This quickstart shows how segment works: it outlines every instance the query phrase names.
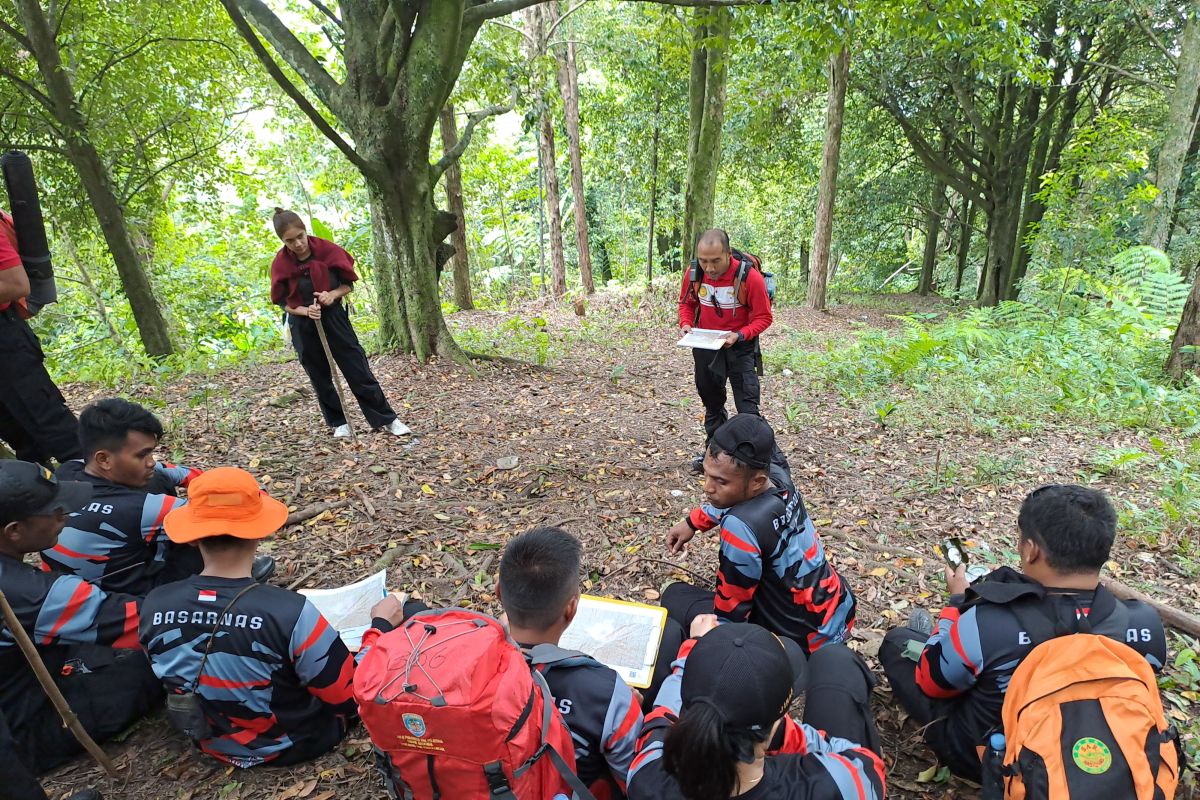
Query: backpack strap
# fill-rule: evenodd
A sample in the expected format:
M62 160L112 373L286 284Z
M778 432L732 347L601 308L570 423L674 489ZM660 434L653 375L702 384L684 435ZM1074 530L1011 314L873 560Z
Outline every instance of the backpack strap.
M738 304L745 306L746 294L745 282L752 267L752 263L749 258L738 250L734 249L730 253L738 262L738 266L735 274L734 291L735 298Z
M575 650L571 650L548 644L541 644L523 651L527 661L532 667L545 666L550 667L557 666L569 666L600 665L598 661L588 654Z

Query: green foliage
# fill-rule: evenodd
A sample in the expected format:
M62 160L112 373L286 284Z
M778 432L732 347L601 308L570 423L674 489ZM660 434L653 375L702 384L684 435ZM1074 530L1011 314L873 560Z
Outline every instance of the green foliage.
M1122 253L1095 272L1069 268L1045 271L1027 286L1023 301L972 310L939 323L907 315L899 332L865 331L851 344L813 352L795 347L767 350L768 361L829 385L851 401L867 404L881 425L895 411L897 394L905 395L905 421L931 429L952 428L985 433L1002 429L1030 432L1051 421L1077 420L1102 427L1171 432L1193 437L1200 432L1200 379L1176 387L1161 373L1172 327L1187 291L1161 254L1144 247ZM1157 491L1152 508L1126 503L1121 509L1122 527L1154 543L1200 518L1200 442L1176 449L1152 434L1148 450L1125 447L1097 452L1092 460L1093 476L1147 480ZM999 483L1019 469L1018 461L987 455L973 464L967 478L972 485ZM959 463L938 463L932 475L914 479L916 491L936 490L961 481L964 473ZM1179 562L1200 571L1200 549L1189 536L1178 537Z
M1179 729L1185 758L1189 764L1196 765L1200 756L1200 718L1191 716L1195 704L1200 702L1200 644L1192 637L1173 632L1170 652L1176 653L1174 661L1169 664L1159 679L1159 686L1165 700L1165 709L1170 719Z

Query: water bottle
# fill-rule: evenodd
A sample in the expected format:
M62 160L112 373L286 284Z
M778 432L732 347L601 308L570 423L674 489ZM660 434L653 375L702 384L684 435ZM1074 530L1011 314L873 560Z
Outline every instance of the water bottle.
M1003 800L1005 791L1003 770L1006 745L1006 740L1003 733L993 733L990 737L984 755L982 767L982 787L981 800Z

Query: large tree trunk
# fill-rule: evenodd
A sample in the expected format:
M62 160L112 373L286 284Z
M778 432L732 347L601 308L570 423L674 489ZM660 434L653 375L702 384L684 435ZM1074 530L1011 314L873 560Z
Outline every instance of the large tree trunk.
M925 228L925 240L921 273L919 281L918 292L920 296L928 296L932 290L934 270L936 265L938 243L947 208L946 187L942 180L935 177L929 206L926 211Z
M825 124L825 128L809 274L807 306L818 310L825 310L834 209L845 101L849 75L850 56L847 47L842 47L840 51L830 59L829 70L830 79Z
M474 306L470 283L470 274L465 227L465 213L462 192L461 174L457 161L447 169L445 177L448 209L455 217L457 225L450 238L455 251L452 260L455 304L462 310L472 310ZM458 144L458 134L453 105L448 103L443 108L439 116L439 123L444 153L451 150Z
M117 197L105 164L91 140L87 121L83 116L49 21L38 0L16 0L15 5L47 91L48 109L56 119L70 160L76 171L95 213L116 266L123 289L127 297L146 353L154 358L169 355L174 351L167 325L152 289L147 273L135 247L123 208Z
M375 258L380 299L381 333L384 340L414 354L419 360L427 360L435 354L455 359L461 355L448 330L441 312L437 278L437 246L449 233L454 222L452 215L435 211L427 182L423 185L412 181L380 185L370 182L367 187L371 202ZM380 264L395 265L394 269L378 270Z
M1200 85L1200 2L1194 1L1188 4L1187 20L1181 40L1177 79L1171 98L1162 147L1157 162L1155 183L1159 191L1147 217L1143 238L1146 244L1163 250L1167 248L1170 238L1175 205L1187 152L1192 139L1195 122L1193 114Z
M1184 352L1183 347L1200 348L1200 266L1195 271L1192 288L1183 310L1180 322L1173 337L1170 354L1165 366L1166 372L1175 380L1181 379L1188 371L1200 373L1200 352L1194 349L1189 352Z
M567 42L565 46L556 48L559 57L557 77L564 105L564 115L568 140L574 220L580 277L586 292L590 294L595 291L586 217L583 174L580 139L580 123L578 77L575 42ZM553 8L554 2L546 7Z
M713 224L715 196L721 156L721 141L726 95L731 17L730 9L697 9L694 13L692 62L689 86L689 143L683 229L684 264L691 260L698 237Z

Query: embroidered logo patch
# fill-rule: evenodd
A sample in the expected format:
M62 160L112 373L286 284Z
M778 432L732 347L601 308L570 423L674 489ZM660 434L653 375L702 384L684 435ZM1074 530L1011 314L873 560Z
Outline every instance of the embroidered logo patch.
M705 298L708 296L709 292L708 286L705 284L701 284L697 291L698 298Z
M1091 737L1085 737L1078 740L1072 748L1072 757L1076 765L1084 772L1095 775L1106 773L1111 768L1113 759L1112 754L1108 746L1101 741Z
M425 722L421 716L414 714L403 714L402 721L405 727L411 734L418 738L422 737L426 734L427 730Z

